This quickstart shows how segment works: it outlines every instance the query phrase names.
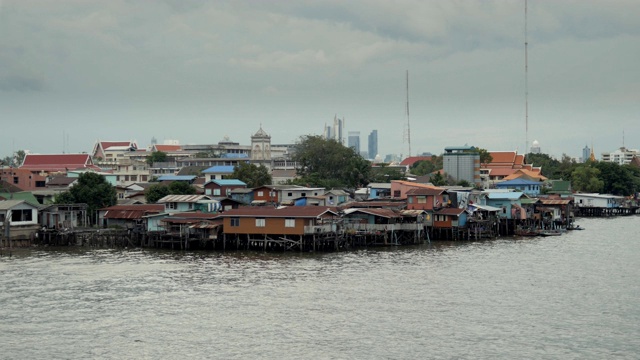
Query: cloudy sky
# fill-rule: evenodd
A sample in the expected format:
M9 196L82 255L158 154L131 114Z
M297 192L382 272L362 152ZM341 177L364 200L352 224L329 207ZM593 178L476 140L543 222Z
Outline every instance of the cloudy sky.
M524 150L527 142L538 140L543 152L559 158L563 153L579 157L584 146L593 144L597 154L621 147L640 149L640 20L640 0L591 1L528 0L528 87L525 83L525 2L513 0L492 1L450 0L293 1L115 0L0 0L0 158L22 148L39 153L90 152L96 140L135 140L144 148L154 136L160 143L173 138L183 144L218 143L224 136L245 145L260 126L272 136L272 143L294 143L301 135L320 134L336 115L346 120L345 131L360 131L362 149L366 149L368 133L379 130L379 154L409 154L406 129L410 123L411 153L441 153L445 147L468 144L492 150ZM409 75L409 120L406 114L406 71ZM529 107L525 110L526 88Z

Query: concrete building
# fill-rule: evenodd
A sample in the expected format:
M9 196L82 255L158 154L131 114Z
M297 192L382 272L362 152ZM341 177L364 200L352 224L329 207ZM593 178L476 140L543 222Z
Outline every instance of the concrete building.
M446 175L452 177L457 182L464 180L473 185L481 185L480 170L480 156L476 148L472 146L461 146L457 147L446 147L443 156L443 169Z
M629 149L622 147L617 150L612 152L602 152L602 161L616 163L620 165L629 164L632 160L634 156L637 156L639 151L635 149Z

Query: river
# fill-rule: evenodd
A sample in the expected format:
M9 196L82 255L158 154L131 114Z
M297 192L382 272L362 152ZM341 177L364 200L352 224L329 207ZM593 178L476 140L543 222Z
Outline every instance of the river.
M187 252L142 249L114 250L74 248L39 248L14 250L10 258L5 250L0 260L0 359L473 359L640 359L640 216L614 218L577 219L584 230L547 238L508 238L476 242L438 242L413 247L377 248L335 253Z

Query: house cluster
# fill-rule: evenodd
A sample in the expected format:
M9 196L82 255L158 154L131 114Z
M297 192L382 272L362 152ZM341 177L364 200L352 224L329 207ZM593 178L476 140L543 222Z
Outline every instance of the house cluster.
M274 243L302 248L321 237L324 242L342 239L350 244L400 244L440 238L453 239L486 238L517 233L519 229L550 229L570 227L577 210L594 208L621 209L625 198L598 194L574 194L566 181L548 181L541 173L541 169L524 163L524 157L514 152L490 152L493 162L481 164L477 153L466 147L448 147L443 155L445 172L456 179L466 179L473 187L438 187L419 179L374 183L354 191L277 184L250 188L241 180L230 178L238 161L249 161L267 165L274 175L276 170L293 171L293 164L287 162L288 147L271 146L269 137L261 128L252 138L251 149L226 140L211 148L176 145L153 145L151 151L163 151L175 160L169 164L150 164L145 161L149 151L141 150L133 142L97 142L92 154L27 154L19 168L2 168L2 188L0 192L0 224L5 238L33 241L43 229L64 233L94 222L102 227L126 229L147 242L204 241L261 244ZM88 171L101 173L116 189L118 204L89 215L84 205L52 205L54 195L73 187L81 173ZM184 182L198 189L195 195L169 195L152 204L145 204L145 193L152 177L160 183ZM216 155L208 158L194 155L178 156L193 151ZM542 184L551 184L549 195L541 196ZM581 215L602 215L582 212Z

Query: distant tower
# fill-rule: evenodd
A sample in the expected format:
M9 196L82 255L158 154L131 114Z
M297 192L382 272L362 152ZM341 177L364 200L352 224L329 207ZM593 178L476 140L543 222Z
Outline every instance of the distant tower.
M582 151L582 156L581 161L583 162L587 162L591 155L591 150L588 145L585 145L585 146Z
M592 145L590 154L589 159L591 161L595 162L596 160L595 155L593 149L593 145Z
M333 138L332 130L331 126L327 126L325 123L324 132L324 136L325 140L328 140Z
M534 140L530 149L530 153L539 154L541 153L541 151L539 143L537 140Z
M348 147L349 147L353 148L356 152L356 153L360 154L360 132L358 131L349 131L348 134Z
M260 126L259 130L255 134L251 136L251 160L258 162L271 162L271 137Z
M372 130L369 136L368 137L368 155L369 159L374 159L378 153L378 137L377 130Z
M342 119L337 118L337 114L336 116L334 116L333 134L333 139L340 143L340 144L344 144L343 131L344 122L344 118Z

